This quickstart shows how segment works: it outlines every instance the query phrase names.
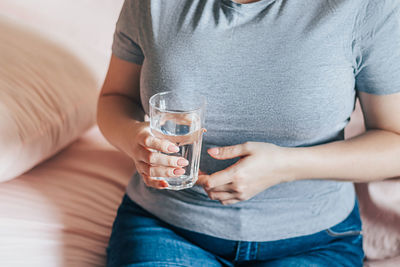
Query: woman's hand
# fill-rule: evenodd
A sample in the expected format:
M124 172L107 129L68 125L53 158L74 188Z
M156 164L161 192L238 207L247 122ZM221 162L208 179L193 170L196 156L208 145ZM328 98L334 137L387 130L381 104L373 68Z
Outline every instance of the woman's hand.
M291 174L289 169L290 163L288 155L290 149L277 146L269 143L253 142L246 143L228 147L212 148L207 151L213 158L221 160L242 157L239 161L224 170L215 173L211 175L200 175L198 184L202 185L211 199L218 200L225 205L232 204L249 199L259 193L272 186L280 183L294 180L294 175Z
M184 174L185 170L181 167L188 166L188 161L181 157L166 155L158 152L169 153L175 153L179 151L179 147L173 143L166 140L162 140L151 135L150 131L149 122L142 122L140 123L135 123L134 130L129 130L125 131L130 135L127 137L130 141L130 151L128 151L129 156L133 159L137 170L142 176L146 185L158 189L162 189L168 187L168 183L166 181L153 179L152 177L177 177Z

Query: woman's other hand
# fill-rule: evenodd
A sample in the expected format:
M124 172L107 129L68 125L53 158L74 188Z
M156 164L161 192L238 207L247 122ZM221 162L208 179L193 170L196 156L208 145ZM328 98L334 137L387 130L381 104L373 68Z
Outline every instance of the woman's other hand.
M211 199L220 201L224 205L232 204L249 199L268 188L277 184L294 180L294 176L290 172L290 163L288 155L289 149L277 146L269 143L253 142L246 142L246 143L233 146L214 148L209 149L208 152L213 158L221 160L241 157L240 160L231 166L223 170L210 175L199 175L198 184L202 185Z

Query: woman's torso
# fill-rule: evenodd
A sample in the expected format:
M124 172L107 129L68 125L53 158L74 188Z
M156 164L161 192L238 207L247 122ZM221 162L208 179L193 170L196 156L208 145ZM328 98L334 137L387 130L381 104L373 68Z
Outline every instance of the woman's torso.
M354 108L356 59L353 54L352 45L353 30L356 23L357 1L306 0L302 1L276 0L264 0L244 5L236 4L229 0L166 1L132 1L137 42L144 56L141 78L141 98L144 109L148 113L148 98L159 91L174 91L183 93L194 90L202 93L207 99L205 128L209 131L204 135L200 169L208 173L221 170L232 164L236 160L220 161L211 158L206 152L209 147L239 144L247 141L268 142L283 146L309 146L343 139L343 131ZM251 199L231 206L222 206L218 202L210 200L200 187L179 191L160 191L146 187L136 173L127 191L132 199L146 209L170 223L186 229L228 239L255 241L267 241L314 233L332 226L344 219L354 207L354 190L352 184L332 181L308 180L282 184L268 189Z

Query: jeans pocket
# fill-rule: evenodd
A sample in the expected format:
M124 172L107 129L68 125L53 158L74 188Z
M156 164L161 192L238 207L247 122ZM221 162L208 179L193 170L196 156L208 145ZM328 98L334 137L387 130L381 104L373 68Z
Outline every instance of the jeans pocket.
M333 237L339 238L342 237L346 237L357 236L362 234L362 226L361 219L359 213L358 206L358 202L356 201L355 205L352 212L349 215L346 219L334 226L325 230L325 232L328 236Z
M337 238L344 237L357 236L361 234L362 232L362 227L361 222L358 216L350 215L348 218L336 225L332 227L325 230L325 232L328 236Z
M333 228L328 228L330 229L325 230L326 234L332 237L343 237L356 236L360 235L362 231L357 229L353 230L341 231L336 231L331 229Z

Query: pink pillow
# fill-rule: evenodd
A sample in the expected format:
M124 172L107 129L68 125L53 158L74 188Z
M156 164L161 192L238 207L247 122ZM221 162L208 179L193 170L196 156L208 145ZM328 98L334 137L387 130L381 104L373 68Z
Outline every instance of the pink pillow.
M59 151L78 137L95 122L95 114L97 94L97 83L90 71L75 57L61 47L47 40L31 30L22 28L6 20L0 20L0 152L0 182L11 179L23 173Z

